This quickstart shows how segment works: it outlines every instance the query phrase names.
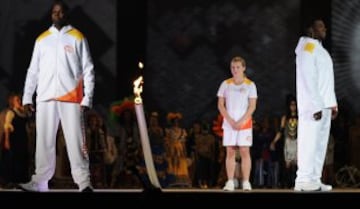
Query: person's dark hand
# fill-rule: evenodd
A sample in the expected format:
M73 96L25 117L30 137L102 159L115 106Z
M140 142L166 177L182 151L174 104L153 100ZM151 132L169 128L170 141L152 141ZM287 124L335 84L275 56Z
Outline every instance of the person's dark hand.
M91 109L87 106L83 106L82 104L81 109L82 112L86 112Z
M337 117L338 113L338 108L336 107L331 108L332 111L331 118L333 120Z
M321 111L314 113L314 115L313 116L316 121L320 120L322 117L322 111Z
M24 112L26 116L31 116L32 114L35 110L32 104L28 104L24 105Z

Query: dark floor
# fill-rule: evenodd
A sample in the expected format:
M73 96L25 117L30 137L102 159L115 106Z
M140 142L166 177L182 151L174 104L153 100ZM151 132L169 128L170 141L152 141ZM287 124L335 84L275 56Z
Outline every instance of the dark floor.
M175 208L179 207L189 209L199 204L208 208L224 208L230 205L238 205L240 209L241 205L260 206L264 206L284 208L293 208L299 205L304 205L310 208L317 207L323 208L327 205L336 204L341 204L342 207L357 204L360 198L360 189L335 189L330 192L295 192L289 189L255 189L249 192L243 192L241 189L234 192L225 192L220 189L210 189L206 190L200 189L173 189L153 190L131 189L126 190L122 189L112 190L105 190L95 189L93 193L80 193L75 189L55 189L45 193L35 193L23 192L17 189L6 190L2 189L0 192L0 197L8 203L11 202L15 205L17 204L22 205L27 203L36 206L44 202L44 206L64 206L70 208L74 204L86 204L92 206L111 206L123 208L137 208L137 206L144 206L149 207L154 205L171 209L168 204L172 204ZM293 206L287 207L288 202ZM31 203L27 202L30 197Z

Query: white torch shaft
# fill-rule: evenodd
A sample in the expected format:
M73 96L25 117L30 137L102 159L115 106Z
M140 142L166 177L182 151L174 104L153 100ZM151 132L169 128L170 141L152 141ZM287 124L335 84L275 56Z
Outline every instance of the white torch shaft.
M153 159L150 145L149 140L147 127L144 113L143 109L143 105L141 103L139 104L135 104L135 108L140 135L142 147L144 155L145 163L147 171L150 181L152 185L158 188L161 188L161 186L158 179Z

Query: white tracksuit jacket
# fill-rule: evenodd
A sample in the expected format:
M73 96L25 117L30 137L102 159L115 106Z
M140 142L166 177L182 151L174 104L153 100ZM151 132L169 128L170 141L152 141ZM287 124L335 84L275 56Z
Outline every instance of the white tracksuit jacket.
M322 46L321 42L315 39L307 37L301 37L295 50L296 56L296 82L297 100L299 120L298 129L298 167L296 183L320 183L321 174L326 152L327 143L328 143L331 121L331 107L336 107L337 103L334 86L334 73L332 60L326 49ZM313 114L322 110L322 119L318 121L314 121Z
M53 26L39 36L36 41L30 65L27 72L27 78L25 82L23 100L23 104L32 104L32 97L36 88L37 97L36 100L38 102L52 100L71 102L75 102L85 106L91 107L92 103L94 86L94 76L93 65L88 46L87 41L81 32L69 25L64 27L59 31Z
M312 114L326 108L337 106L334 85L334 76L332 59L327 51L318 40L306 37L301 37L295 51L297 56L296 59L297 69L296 73L297 91L297 101L299 114L311 114L306 116L312 117Z

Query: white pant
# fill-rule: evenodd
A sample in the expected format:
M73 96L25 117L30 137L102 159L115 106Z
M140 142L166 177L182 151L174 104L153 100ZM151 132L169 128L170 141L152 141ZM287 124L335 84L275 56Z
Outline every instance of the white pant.
M56 136L60 120L64 136L67 150L70 163L72 176L75 182L79 187L81 189L91 185L90 183L89 160L87 152L84 152L83 148L85 148L85 137L82 130L84 123L80 105L77 103L73 103L54 101L50 101L46 102L38 102L36 108L36 145L35 162L36 166L35 173L32 177L33 182L47 183L54 175L56 163Z
M299 114L298 133L297 144L298 142L298 156L297 154L298 162L298 167L296 181L295 179L296 184L307 183L320 183L321 181L322 171L325 158L330 131L331 121L331 109L322 109L322 117L320 121L315 121L312 116Z

